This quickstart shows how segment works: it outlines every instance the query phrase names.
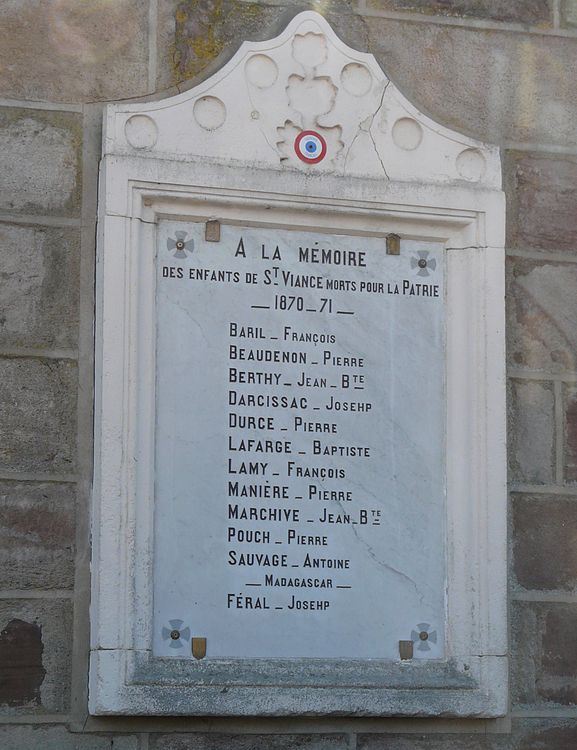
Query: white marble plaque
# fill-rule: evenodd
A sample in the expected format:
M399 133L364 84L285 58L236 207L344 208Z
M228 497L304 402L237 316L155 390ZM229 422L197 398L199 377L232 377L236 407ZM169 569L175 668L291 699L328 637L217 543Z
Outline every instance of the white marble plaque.
M206 638L206 659L276 657L399 659L399 640L413 640L415 658L436 659L444 655L445 529L444 258L440 244L403 241L401 255L387 255L385 238L331 235L282 229L222 225L220 242L206 242L204 223L160 221L157 246L156 477L154 575L154 655L190 659L192 638Z

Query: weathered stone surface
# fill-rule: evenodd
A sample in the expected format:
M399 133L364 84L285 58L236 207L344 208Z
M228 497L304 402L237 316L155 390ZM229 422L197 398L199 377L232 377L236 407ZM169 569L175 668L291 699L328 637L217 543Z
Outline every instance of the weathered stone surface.
M0 8L0 94L7 97L31 100L70 101L89 101L139 96L147 93L147 30L148 4L137 0L80 3L73 0L54 0L50 2L31 0L23 4L18 0L5 0Z
M286 24L277 8L266 7L258 2L246 2L242 0L160 0L158 7L158 35L157 46L159 54L157 89L161 90L188 79L203 78L224 64L235 52L241 41L269 39L279 33Z
M76 404L77 370L75 362L44 359L6 358L0 360L0 470L7 471L63 473L74 471L75 460Z
M29 726L22 725L0 727L0 747L4 750L138 750L138 738L133 735L119 735L84 733L71 733L63 726Z
M548 373L573 372L577 369L577 286L577 264L536 262L519 258L507 258L507 346L509 365L543 371Z
M428 735L416 733L398 734L359 734L357 742L357 750L510 750L510 737L497 735L489 736L481 734L436 734L432 733Z
M0 714L15 712L61 712L68 709L70 695L70 673L72 634L72 609L70 600L20 600L0 600Z
M541 26L550 26L552 21L552 11L548 0L527 0L523 2L511 2L511 0L369 0L369 7L377 9L400 11L415 11L424 13L473 18L516 23L531 24L537 24Z
M515 704L537 706L551 705L572 706L577 705L577 605L560 603L516 602L512 611L512 699Z
M80 211L82 122L80 114L27 109L1 108L0 113L0 172L2 176L2 187L0 191L0 210L13 213L56 214L64 216L78 216Z
M565 386L564 391L565 435L564 476L565 480L572 482L577 481L577 387L573 386Z
M512 743L512 750L573 750L577 745L577 725L575 721L570 719L566 720L561 719L555 720L524 719L513 722L513 734L515 739Z
M338 734L270 734L253 735L249 734L236 735L232 734L166 734L150 736L151 750L346 750L348 743L346 735Z
M79 234L77 230L60 228L26 226L0 223L0 278L2 285L2 305L0 315L0 346L11 347L75 348L77 344L78 309Z
M0 481L0 589L25 589L29 588L64 589L73 587L74 575L75 489L74 484L39 483L8 481Z
M508 449L510 477L512 481L541 484L551 482L553 478L554 452L554 397L552 383L537 381L511 379L509 386L509 451Z
M507 243L509 247L577 251L577 192L575 188L577 177L577 158L566 156L517 152L505 152L504 171L507 199Z
M574 591L577 586L577 547L575 543L577 524L577 497L542 496L512 494L512 534L513 568L517 584L524 589L565 590Z
M577 27L577 5L574 0L561 0L560 9L561 26L568 28L573 28Z
M448 127L496 144L508 142L533 142L566 146L577 145L577 130L573 127L577 116L577 91L571 91L567 84L568 77L575 76L577 71L577 47L572 40L559 37L502 33L492 31L372 17L365 17L361 28L344 16L337 28L343 39L354 47L372 52L389 76L414 105ZM550 217L545 214L531 220L536 227L546 218L546 226L540 229L537 240L544 234L554 240L556 231L565 232L562 226L557 229L555 218L570 220L561 204ZM560 155L558 168L560 177L571 168L571 162ZM555 180L553 174L544 174L543 178L547 192L547 179ZM570 202L568 193L563 196L566 203ZM511 7L524 4L510 2Z

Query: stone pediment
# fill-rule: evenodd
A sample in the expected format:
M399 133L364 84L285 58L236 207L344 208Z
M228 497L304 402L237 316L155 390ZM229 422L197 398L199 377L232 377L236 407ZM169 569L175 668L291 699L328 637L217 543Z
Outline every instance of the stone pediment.
M462 181L491 189L501 189L499 151L439 125L417 110L390 81L371 54L357 52L343 43L320 14L309 11L298 14L279 36L266 42L245 42L227 64L207 80L184 93L153 103L119 104L108 107L104 148L105 154L151 156L155 158L245 164L250 167L401 181L417 181L427 183L451 183Z

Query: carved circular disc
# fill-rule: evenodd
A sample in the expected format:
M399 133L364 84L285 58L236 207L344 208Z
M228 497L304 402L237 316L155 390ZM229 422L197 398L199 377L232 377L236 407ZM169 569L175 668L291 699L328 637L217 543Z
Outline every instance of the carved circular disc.
M125 135L129 145L136 149L150 149L155 145L158 135L158 129L154 121L149 117L145 115L134 115L125 122Z
M423 132L420 124L412 118L401 118L395 122L392 131L393 142L400 148L408 151L415 150L421 144Z
M245 68L245 73L248 81L258 88L264 89L268 88L274 84L278 77L278 68L275 62L269 56L262 54L254 54L247 62Z
M194 102L193 110L193 114L196 121L203 129L210 131L215 130L221 126L225 122L226 116L226 108L223 102L216 97L210 96L204 96Z
M372 86L372 76L368 68L360 63L348 63L342 70L340 79L343 87L349 94L356 96L362 96L368 93Z
M460 176L469 181L478 181L483 177L486 167L485 160L482 154L476 149L466 149L459 154L456 160L456 167Z

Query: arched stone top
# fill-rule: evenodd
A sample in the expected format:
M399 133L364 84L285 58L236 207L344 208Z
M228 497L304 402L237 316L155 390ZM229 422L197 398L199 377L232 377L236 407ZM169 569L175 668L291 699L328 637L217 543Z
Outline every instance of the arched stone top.
M227 163L282 171L287 170L354 177L439 184L458 183L500 190L501 172L498 148L478 142L441 126L417 110L390 81L371 54L359 52L342 43L322 15L309 11L298 14L278 37L266 42L245 42L230 61L206 81L184 93L156 102L109 105L106 115L104 153L184 161ZM298 135L309 130L321 137L309 143L309 162L298 156ZM307 159L307 141L300 144Z

